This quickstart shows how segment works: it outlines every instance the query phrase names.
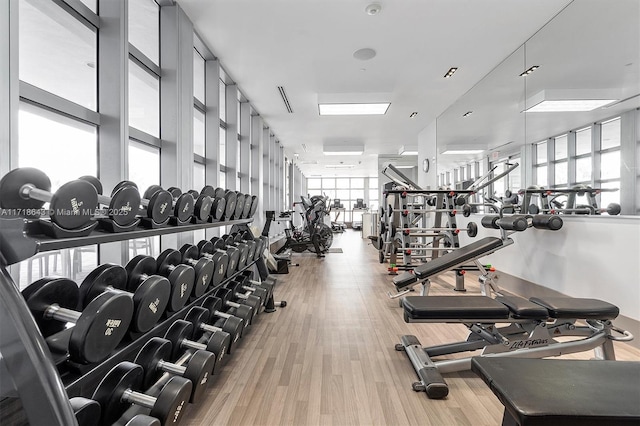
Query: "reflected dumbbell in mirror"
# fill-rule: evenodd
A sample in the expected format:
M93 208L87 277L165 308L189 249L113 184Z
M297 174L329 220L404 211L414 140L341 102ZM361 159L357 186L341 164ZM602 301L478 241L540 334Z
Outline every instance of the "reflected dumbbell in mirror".
M200 258L198 249L196 246L185 244L180 249L181 258L180 262L193 267L196 275L196 278L193 293L194 297L200 297L208 290L215 272L215 264L212 260L205 257Z
M180 423L192 391L193 386L190 380L177 376L171 377L156 396L151 396L143 393L144 371L142 367L136 364L124 361L118 364L105 375L91 398L99 402L102 408L102 414L99 424L104 426L111 425L118 420L123 413L133 404L150 409L150 416L158 419L162 425L174 425Z
M83 229L92 225L93 216L98 202L98 195L94 186L88 182L81 180L76 180L63 184L55 193L51 193L51 180L41 171L34 168L25 167L12 170L0 180L0 208L5 209L7 214L19 216L25 216L33 218L39 217L45 203L49 202L49 216L52 222L63 229L70 230Z
M219 352L213 351L218 359L216 361L219 365L222 361L225 353L230 353L232 339L230 334L222 330L222 328L209 324L210 312L205 308L194 306L187 313L184 318L184 320L193 324L194 328L194 333L193 338L197 337L200 332L205 333L211 333L208 346L218 349L220 347Z
M80 306L87 306L90 302L103 293L125 294L131 297L134 303L134 311L131 326L132 331L138 333L149 331L159 321L167 306L171 295L171 285L166 278L156 275L152 275L141 281L131 291L127 291L128 274L125 268L119 265L111 264L103 264L94 269L84 280L80 286Z
M199 402L207 386L210 377L213 373L216 362L216 358L213 353L206 351L198 350L186 361L185 365L180 365L168 361L172 353L172 344L169 340L157 337L153 337L141 348L134 360L134 363L139 365L144 369L143 385L143 389L147 389L157 382L164 373L168 373L172 375L183 377L191 381L192 385L192 389L189 402L194 403Z
M169 301L166 309L172 313L182 308L186 303L191 293L195 274L193 270L177 271L169 275L165 278L158 274L156 261L153 257L142 255L138 255L129 261L125 268L128 275L127 287L129 291L133 291L148 280L158 281L160 279L167 279L171 288Z
M172 195L173 201L173 211L172 215L175 219L177 224L184 224L189 222L193 216L195 205L195 201L193 197L190 193L183 193L178 187L171 187L166 190Z
M65 330L67 323L75 323L72 328L68 345L69 360L79 363L86 364L100 362L107 358L125 336L132 320L134 305L130 296L125 294L103 293L94 298L81 313L75 310L78 305L80 293L77 284L71 280L63 278L43 278L28 286L22 293L31 312L43 336L48 337Z
M122 228L130 228L134 226L139 222L138 216L141 198L139 193L137 187L130 185L125 185L121 182L112 192L111 197L103 196L103 186L98 178L91 176L83 176L78 179L86 181L94 186L98 195L98 203L106 208L105 217L109 219Z
M188 349L206 351L212 354L217 361L218 356L223 356L226 352L228 348L228 339L220 339L221 335L216 337L212 335L208 336L203 336L205 341L204 343L194 340L196 331L193 324L185 320L177 320L171 324L164 337L172 343L172 348L171 359L175 360L182 356L184 351Z

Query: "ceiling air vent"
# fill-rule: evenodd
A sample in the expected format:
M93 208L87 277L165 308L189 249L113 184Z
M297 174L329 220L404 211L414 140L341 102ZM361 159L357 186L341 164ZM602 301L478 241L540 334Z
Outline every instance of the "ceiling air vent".
M279 92L284 103L286 109L288 113L293 113L291 106L283 86L277 86Z

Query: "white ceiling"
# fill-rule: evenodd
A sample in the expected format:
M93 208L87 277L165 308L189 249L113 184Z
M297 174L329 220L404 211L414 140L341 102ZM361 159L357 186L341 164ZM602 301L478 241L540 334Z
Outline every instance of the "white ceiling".
M371 2L360 0L178 0L202 38L220 60L224 68L269 125L290 155L299 154L299 166L306 175L377 176L377 154L397 154L401 145L417 145L417 134L521 45L571 0L514 1L510 0L381 0L382 10L376 17L367 15L364 8ZM392 104L385 116L319 117L317 103L319 96L338 96L356 103L361 96L381 93ZM365 152L361 157L326 157L321 154L324 141L364 142ZM361 48L374 48L378 56L368 61L355 60L352 53ZM294 113L287 113L277 90L280 85L285 87ZM356 165L351 169L328 169L323 166L341 162ZM443 79L444 75L452 65L460 68L451 79ZM416 118L408 118L412 111L418 111Z

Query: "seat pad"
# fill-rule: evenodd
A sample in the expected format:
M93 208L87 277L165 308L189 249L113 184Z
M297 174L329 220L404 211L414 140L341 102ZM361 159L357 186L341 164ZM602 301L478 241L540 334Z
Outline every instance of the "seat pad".
M545 297L543 298L533 297L529 300L547 309L551 318L589 319L611 320L617 317L619 313L618 307L607 302L596 299L564 297Z
M471 370L480 376L504 405L507 412L522 426L561 426L585 425L590 426L640 424L640 362L588 360L527 359L502 357L473 357L471 366Z
M513 318L524 319L531 319L544 320L549 317L549 311L540 305L523 298L515 296L501 296L495 298L506 306L511 310Z
M503 304L495 300L485 296L408 296L403 299L403 308L408 318L415 319L463 319L478 320L507 319L509 316L509 309Z
M408 272L405 272L393 278L393 283L398 291L417 282L416 276L412 273Z
M486 237L467 245L447 253L441 256L415 268L414 273L418 279L423 280L450 270L459 265L470 261L492 252L504 245L504 241L496 237Z

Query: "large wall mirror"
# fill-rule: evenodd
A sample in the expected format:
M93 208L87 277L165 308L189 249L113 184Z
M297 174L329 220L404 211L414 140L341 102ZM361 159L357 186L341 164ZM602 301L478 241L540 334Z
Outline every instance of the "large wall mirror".
M638 214L640 182L638 167L640 125L640 2L633 0L606 2L595 0L579 0L571 3L440 116L437 120L438 184L462 187L496 165L495 173L502 172L508 163L520 163L519 167L489 188L488 196L503 196L506 189L513 191L533 185L549 188L564 188L582 184L598 188L618 188L613 192L602 192L599 200L601 207L613 202L622 204L622 214Z

